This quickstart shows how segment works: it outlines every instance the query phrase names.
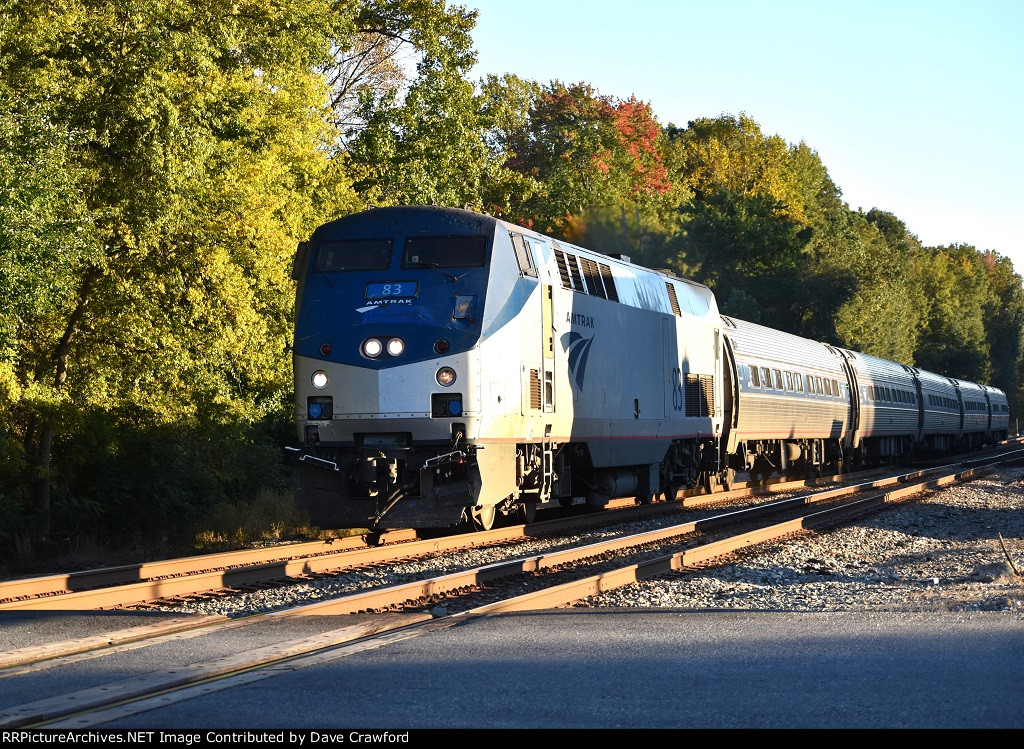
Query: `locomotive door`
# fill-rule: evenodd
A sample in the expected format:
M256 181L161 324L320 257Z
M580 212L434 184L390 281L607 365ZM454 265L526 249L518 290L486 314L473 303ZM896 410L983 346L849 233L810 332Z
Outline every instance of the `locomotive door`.
M523 387L522 416L535 416L541 413L553 413L555 405L555 340L553 302L553 292L547 268L550 251L543 241L513 233L512 238L522 274L537 278L539 282L521 316L524 324L520 331L526 339L521 347L525 357L521 367Z
M554 355L554 345L555 339L553 305L553 290L551 284L541 283L542 300L542 310L543 370L543 411L548 414L554 411L555 374Z

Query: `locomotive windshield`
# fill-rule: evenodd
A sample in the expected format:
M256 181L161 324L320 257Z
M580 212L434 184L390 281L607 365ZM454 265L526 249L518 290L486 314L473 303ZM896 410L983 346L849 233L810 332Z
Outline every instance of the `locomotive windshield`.
M485 266L488 237L484 236L441 236L411 237L406 240L402 268L429 267L481 267Z
M326 241L321 243L316 260L316 270L323 272L373 270L386 270L389 265L392 248L392 239L364 240Z

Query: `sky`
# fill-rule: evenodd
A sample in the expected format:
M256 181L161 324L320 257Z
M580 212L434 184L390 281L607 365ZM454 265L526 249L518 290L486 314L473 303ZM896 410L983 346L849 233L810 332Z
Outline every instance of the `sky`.
M509 73L540 82L588 83L604 96L648 101L659 123L685 127L690 120L746 113L766 135L777 135L793 145L802 141L817 153L851 209L878 208L895 214L926 246L966 244L1010 258L1017 273L1024 276L1024 211L1020 182L1024 177L1024 1L1011 0L642 0L458 0L452 4L479 11L473 37L478 59L470 78Z

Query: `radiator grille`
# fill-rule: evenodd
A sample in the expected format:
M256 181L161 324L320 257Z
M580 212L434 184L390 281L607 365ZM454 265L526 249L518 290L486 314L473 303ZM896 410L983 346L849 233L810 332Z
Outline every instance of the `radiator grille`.
M690 417L709 417L712 412L714 392L714 378L710 375L700 375L687 373L685 387L685 416Z
M589 294L607 299L603 286L597 263L588 258L582 257L580 259Z
M530 369L530 376L529 384L530 394L530 409L539 410L542 408L541 381L538 369Z
M560 250L555 250L554 254L555 256L563 288L570 290L573 288L572 287L564 253Z
M668 292L670 304L674 315L681 316L681 311L675 289L674 285L670 282L666 282L666 288Z
M601 276L603 280L608 299L613 301L618 302L619 298L610 266L604 264L600 264L600 268Z

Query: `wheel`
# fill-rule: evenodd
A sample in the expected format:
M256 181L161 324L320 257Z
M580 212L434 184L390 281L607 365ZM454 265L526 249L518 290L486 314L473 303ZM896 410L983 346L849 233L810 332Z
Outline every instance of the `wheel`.
M722 473L722 485L725 491L729 491L732 489L735 482L735 476L736 470L729 468Z
M523 502L518 505L516 509L517 513L517 518L524 524L529 524L534 522L537 510L537 503L533 502Z
M654 498L653 495L646 493L635 496L636 503L642 505L647 505L652 503Z
M489 505L485 506L479 506L472 508L470 522L471 526L476 530L480 530L485 531L493 528L496 515L496 510L494 505Z
M666 484L662 494L663 499L667 502L674 501L679 497L680 486L672 482Z

